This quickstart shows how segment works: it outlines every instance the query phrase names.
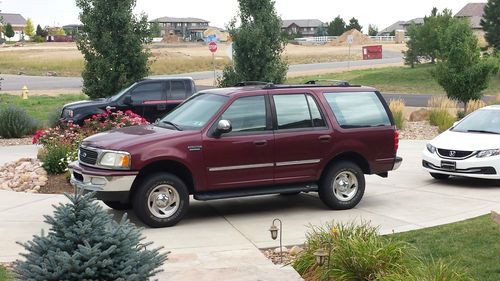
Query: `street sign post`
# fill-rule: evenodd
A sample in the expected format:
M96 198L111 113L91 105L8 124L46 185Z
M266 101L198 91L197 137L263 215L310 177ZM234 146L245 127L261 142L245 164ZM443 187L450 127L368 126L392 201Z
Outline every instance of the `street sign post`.
M351 46L353 43L353 39L354 39L352 34L347 36L347 41L349 49L348 54L348 70L350 70L350 66L351 52Z
M212 58L214 74L214 80L213 85L216 86L216 75L215 58L215 53L217 52L218 46L217 48L217 43L215 41L211 41L210 43L209 41L208 47L210 51L212 54Z

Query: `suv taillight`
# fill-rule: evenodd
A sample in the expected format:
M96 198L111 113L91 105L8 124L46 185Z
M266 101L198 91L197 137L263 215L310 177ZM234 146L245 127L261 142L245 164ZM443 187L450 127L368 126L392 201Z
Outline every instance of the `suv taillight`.
M396 155L397 153L397 151L399 147L399 134L396 128L394 131L394 151Z

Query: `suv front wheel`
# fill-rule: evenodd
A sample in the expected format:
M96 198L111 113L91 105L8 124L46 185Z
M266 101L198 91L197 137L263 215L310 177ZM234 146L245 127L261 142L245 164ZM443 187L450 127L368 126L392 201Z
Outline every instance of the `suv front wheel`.
M133 207L136 214L141 221L151 227L166 227L175 225L182 219L188 209L189 201L189 194L186 186L183 181L173 174L165 173L157 173L159 174L147 175L145 180L141 184L133 197Z
M320 183L319 192L319 197L326 205L332 209L339 210L351 209L359 203L363 196L365 188L365 180L363 172L357 164L347 161L341 161L331 166L329 170Z

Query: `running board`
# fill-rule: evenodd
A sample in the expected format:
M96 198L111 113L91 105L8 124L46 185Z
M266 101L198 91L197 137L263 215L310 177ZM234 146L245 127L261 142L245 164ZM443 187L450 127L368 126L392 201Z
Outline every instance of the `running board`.
M308 192L313 192L318 191L318 185L314 183L307 183L309 184L295 185L273 186L254 188L250 188L238 189L234 190L206 192L198 193L194 195L194 199L201 201L206 201L220 199L227 199L232 198L265 195L285 193Z

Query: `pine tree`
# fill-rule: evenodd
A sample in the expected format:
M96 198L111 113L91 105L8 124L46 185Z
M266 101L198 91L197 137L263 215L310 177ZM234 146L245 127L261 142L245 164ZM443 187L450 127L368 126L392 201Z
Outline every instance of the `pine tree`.
M333 21L329 23L327 30L329 36L339 36L343 34L346 30L346 24L344 20L338 15Z
M362 30L362 26L360 25L358 20L354 17L350 19L349 24L346 28L348 30L356 29L356 30L360 31Z
M121 280L126 281L147 280L161 270L157 270L166 259L166 254L160 254L160 248L149 250L150 243L140 244L145 239L141 235L140 229L136 227L124 216L120 222L116 223L113 219L95 200L93 194L66 196L71 202L55 206L54 216L45 216L45 222L51 226L47 235L35 235L33 240L21 244L28 253L20 253L26 260L14 262L14 272L20 280Z
M277 14L272 0L239 0L239 16L240 26L236 27L236 18L229 25L229 32L233 40L234 60L234 66L227 66L223 71L223 76L219 81L219 85L224 86L231 86L238 82L245 81L263 81L275 83L282 83L285 79L288 69L288 64L284 62L281 56L286 44L287 39L282 35L281 28L282 20Z
M15 33L11 24L9 23L7 23L5 27L4 35L8 38L10 39L10 38L14 37Z
M85 30L77 39L77 46L84 56L85 64L82 74L83 82L83 92L92 98L107 97L115 94L122 89L126 87L148 75L149 71L149 66L148 62L151 52L142 46L151 41L147 16L136 17L132 12L137 0L123 0L119 1L101 0L76 0L77 6L81 9L80 18Z
M488 43L498 51L500 51L500 0L489 0L485 7L483 19L481 21L481 25L485 32L485 37Z

